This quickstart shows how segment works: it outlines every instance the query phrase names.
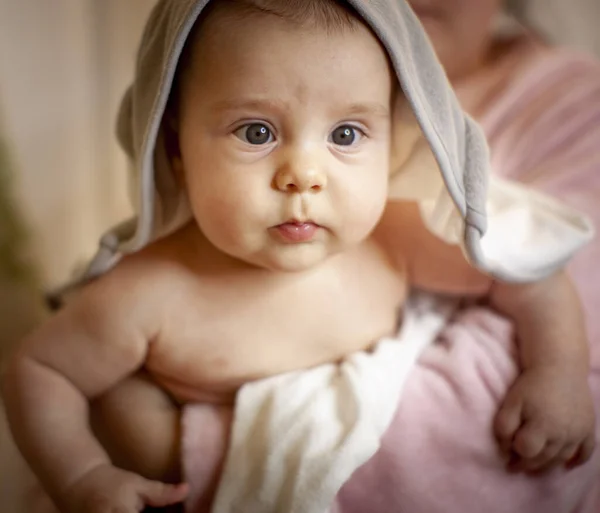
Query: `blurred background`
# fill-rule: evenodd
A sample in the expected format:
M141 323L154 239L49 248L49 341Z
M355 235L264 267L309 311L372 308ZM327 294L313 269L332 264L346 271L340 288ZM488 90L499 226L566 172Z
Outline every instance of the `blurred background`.
M2 153L0 180L2 260L18 259L32 264L27 272L37 288L58 285L67 278L75 265L88 258L95 248L99 235L112 224L128 216L130 209L126 188L125 160L114 138L114 121L121 95L131 77L137 41L154 0L0 0L0 146ZM600 55L600 0L532 0L521 4L525 16L556 42ZM9 282L16 274L11 266L10 277L5 270L0 298L0 338L7 339L9 335L1 325L7 318L14 324L25 312L16 306L15 289Z
M12 167L14 196L31 233L31 247L44 284L56 284L66 278L76 260L88 256L95 246L100 232L129 213L125 184L125 161L115 141L113 126L120 97L132 75L136 44L154 0L0 0L0 125Z

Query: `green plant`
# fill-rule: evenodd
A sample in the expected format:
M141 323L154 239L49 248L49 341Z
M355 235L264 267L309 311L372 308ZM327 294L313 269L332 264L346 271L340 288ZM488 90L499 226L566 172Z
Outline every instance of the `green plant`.
M4 140L0 139L0 276L3 280L7 279L23 283L33 283L36 278L34 268L27 252L28 240L28 232L26 228L14 196L13 185L14 172L7 145Z

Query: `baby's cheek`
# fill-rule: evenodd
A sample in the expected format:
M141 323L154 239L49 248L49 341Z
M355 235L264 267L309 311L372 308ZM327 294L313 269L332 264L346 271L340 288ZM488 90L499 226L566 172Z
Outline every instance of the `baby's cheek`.
M195 218L198 224L201 229L210 240L217 238L221 239L227 236L230 232L233 219L233 207L226 197L221 196L202 193L198 195L194 198L190 198Z
M206 200L198 210L197 220L200 227L211 243L224 252L234 257L243 258L246 254L254 252L260 244L259 237L264 230L259 220L248 195L235 196L230 194L226 195L215 194Z
M387 201L387 177L383 178L374 175L371 179L365 181L348 193L344 200L346 217L349 220L359 236L363 237L374 228L383 214Z
M376 227L380 217L380 209L376 208L371 204L368 209L367 207L353 209L348 215L345 215L342 221L343 225L342 238L345 246L357 244L367 239Z

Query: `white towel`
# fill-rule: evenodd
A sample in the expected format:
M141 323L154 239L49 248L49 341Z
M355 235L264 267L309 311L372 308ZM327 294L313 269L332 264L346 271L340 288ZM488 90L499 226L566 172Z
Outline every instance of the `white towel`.
M238 394L228 455L211 513L326 513L339 490L356 469L372 457L379 448L381 438L392 421L405 381L422 350L436 338L455 306L455 302L422 294L413 294L407 303L401 328L397 337L381 340L372 351L353 354L340 364L327 364L312 369L285 374L245 385Z

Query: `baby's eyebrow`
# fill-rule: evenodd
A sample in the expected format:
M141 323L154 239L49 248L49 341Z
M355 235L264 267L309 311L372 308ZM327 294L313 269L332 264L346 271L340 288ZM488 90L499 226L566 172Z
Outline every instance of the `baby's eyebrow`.
M390 106L379 103L373 102L368 102L366 103L354 103L343 109L344 115L362 115L380 117L390 117Z
M213 105L213 110L217 112L223 112L241 110L250 110L276 112L283 112L289 110L289 106L285 103L270 99L250 98L237 98L224 100L217 102ZM346 105L332 106L335 110L337 114L344 116L361 116L390 117L390 106L375 102L357 102Z
M269 99L243 98L236 98L234 99L229 99L216 102L213 106L213 110L218 112L242 110L246 109L249 110L272 111L281 111L286 109L285 104Z

